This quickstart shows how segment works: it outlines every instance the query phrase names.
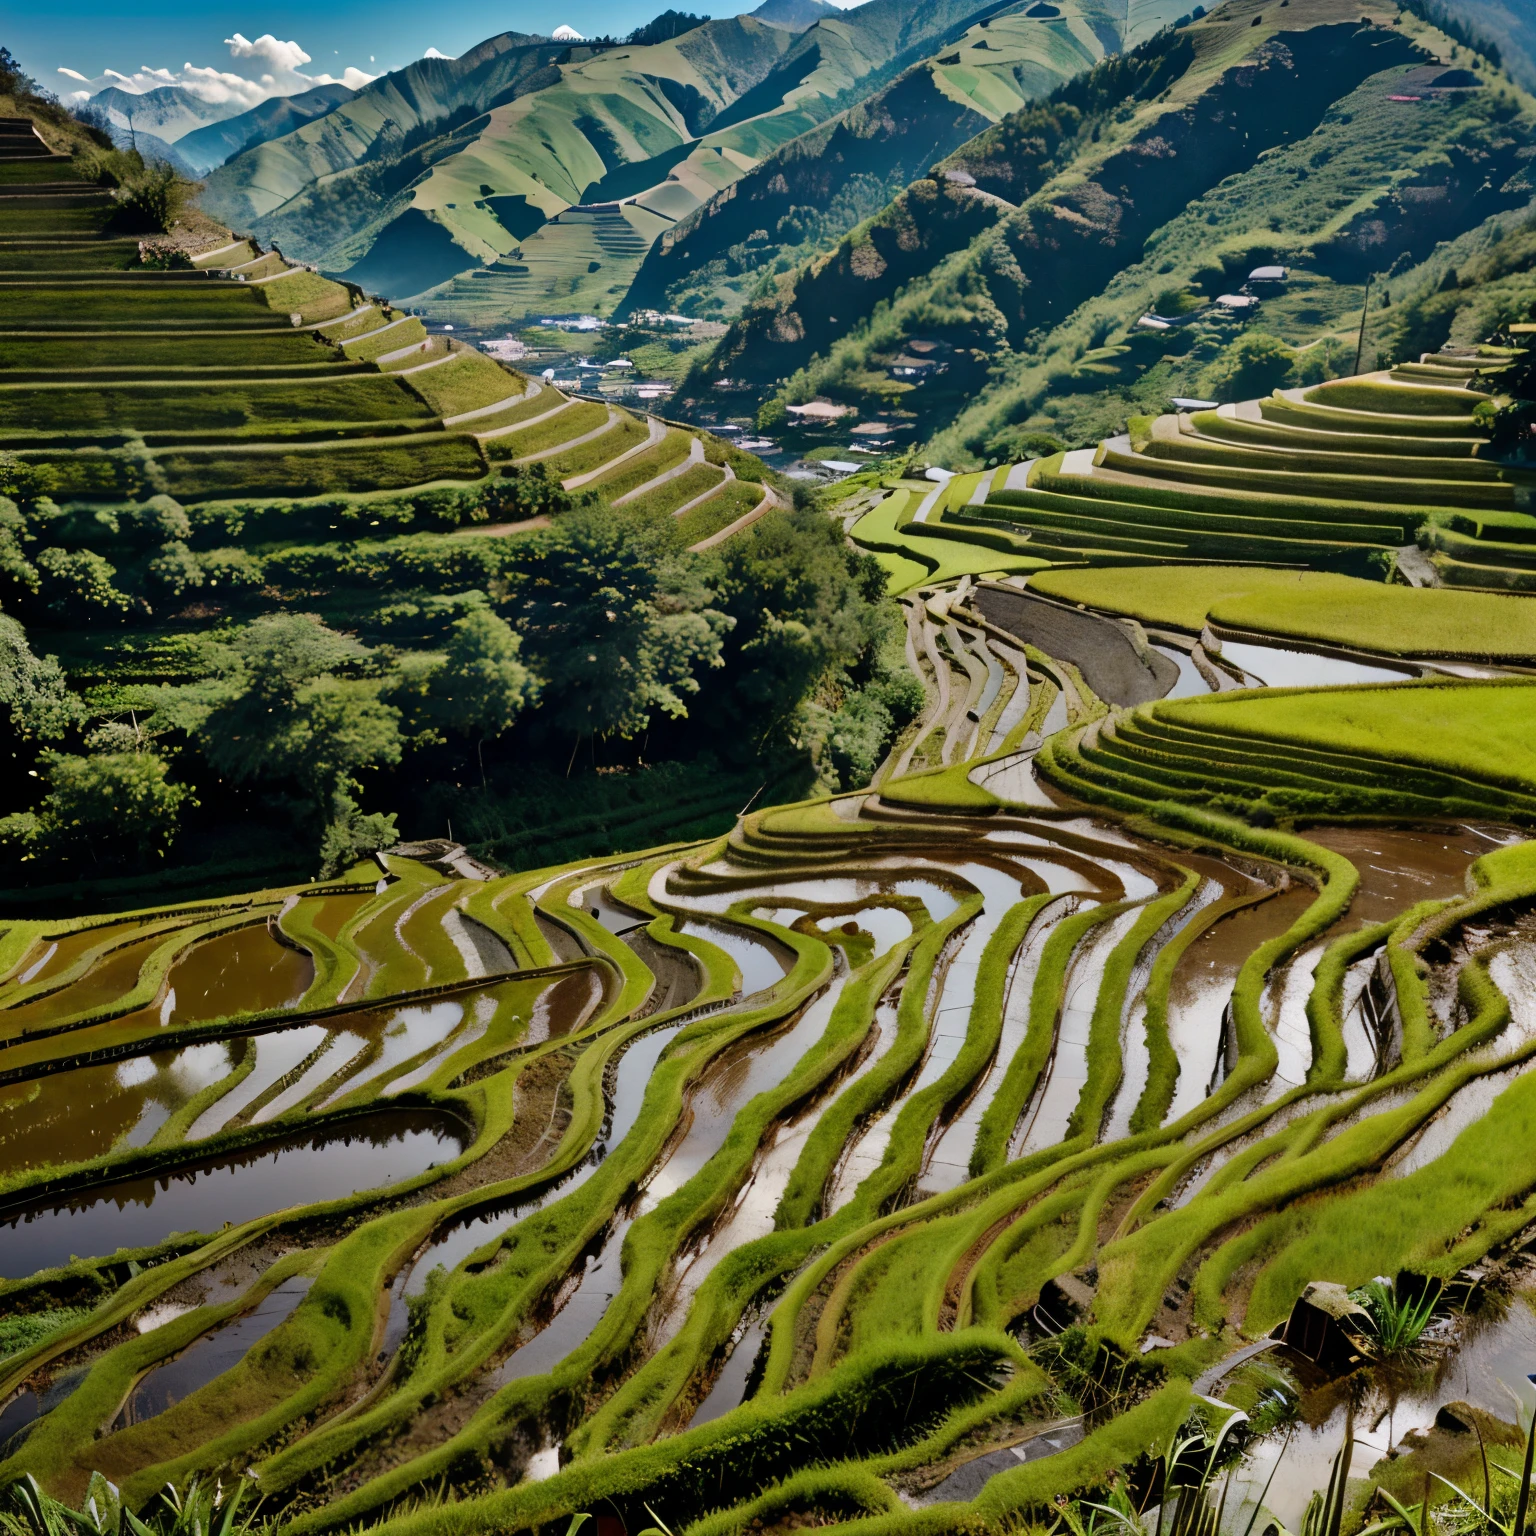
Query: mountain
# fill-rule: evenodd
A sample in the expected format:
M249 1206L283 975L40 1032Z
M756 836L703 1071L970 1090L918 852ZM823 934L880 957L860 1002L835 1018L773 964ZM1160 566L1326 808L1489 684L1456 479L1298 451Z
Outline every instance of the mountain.
M1448 71L1453 41L1412 14L1366 24L1345 0L1293 0L1284 8L1231 0L1206 17L1160 33L1127 56L1108 60L962 146L825 253L773 278L742 313L687 391L698 401L717 378L749 383L772 410L825 395L869 413L897 410L942 462L981 462L1025 453L1036 440L1094 441L1176 394L1195 395L1261 345L1248 336L1243 310L1217 301L1243 292L1249 270L1270 263L1292 270L1281 291L1256 288L1257 330L1310 351L1307 365L1336 371L1353 344L1366 277L1413 271L1442 243L1531 202L1536 105L1492 69Z
M181 86L167 86L141 93L128 92L116 87L107 87L90 98L91 105L106 112L116 126L152 133L165 142L174 143L188 133L210 123L219 122L239 115L243 111L239 102L210 103Z
M192 131L177 141L177 150L201 175L246 149L289 133L351 99L355 91L336 81L292 96L271 98L248 111Z
M763 0L762 4L749 13L754 18L771 25L798 32L805 30L819 21L839 14L839 8L824 0Z
M211 175L203 204L211 214L241 228L277 224L290 242L309 251L322 250L337 218L350 223L349 203L356 199L373 206L410 182L431 159L421 154L433 141L527 89L556 80L555 61L579 51L569 45L515 32L492 37L457 59L425 58L372 82L326 115L237 155Z
M1516 81L1526 89L1536 91L1536 7L1527 0L1413 0L1409 7L1425 20L1444 27L1459 41L1477 46L1491 42L1498 51L1500 61Z
M623 308L653 307L709 315L734 315L756 287L805 258L810 260L968 139L1122 47L1135 46L1156 25L1161 11L1139 4L1111 17L1098 5L1065 0L1048 17L1031 15L1034 5L985 15L950 43L817 131L803 135L766 158L721 195L662 235L645 258Z
M434 312L462 324L499 324L542 308L613 310L677 289L726 314L738 310L762 265L783 265L844 232L966 138L1145 33L1162 8L1146 0L1003 0L872 0L851 12L783 7L770 0L770 11L702 24L656 45L566 48L514 80L463 81L486 58L528 46L510 37L492 39L456 65L442 60L427 103L409 70L374 83L327 117L238 156L211 177L208 210L361 285L401 298L431 292ZM383 97L409 95L416 109L397 144L378 136ZM656 249L663 253L635 288L631 286ZM721 255L745 243L747 261Z

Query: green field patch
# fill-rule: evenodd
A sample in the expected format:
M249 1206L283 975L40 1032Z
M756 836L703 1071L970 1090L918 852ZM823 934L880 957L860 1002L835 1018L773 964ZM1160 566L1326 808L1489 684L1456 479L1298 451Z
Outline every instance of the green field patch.
M1536 682L1469 683L1438 681L1385 687L1359 686L1318 691L1284 690L1168 701L1156 706L1157 717L1176 725L1280 744L1297 743L1330 753L1344 753L1372 761L1409 763L1488 784L1507 786L1526 796L1536 794L1536 737L1529 726L1536 706Z
M349 358L371 362L384 354L422 343L426 337L426 328L419 319L412 317L396 323L390 323L340 342Z
M355 306L350 290L343 285L309 271L298 271L256 286L253 290L268 307L276 311L299 314L306 325L332 319L350 312Z
M1523 600L1497 594L1409 588L1327 573L1174 565L1042 572L1030 579L1030 587L1048 596L1128 615L1143 622L1198 632L1209 620L1236 629L1393 655L1521 661L1536 658L1536 612Z
M661 474L686 462L692 440L689 434L669 428L660 444L632 458L591 484L606 499L612 501Z
M695 498L720 485L724 477L722 470L709 464L699 464L691 467L675 478L630 502L625 503L624 512L634 511L642 515L673 512Z
M129 282L97 285L36 283L2 288L5 323L20 326L134 325L144 323L238 320L271 322L252 289L236 284L210 282L152 283Z
M56 369L65 374L97 367L135 368L151 379L157 367L178 365L235 368L246 365L304 364L337 359L338 353L311 334L287 329L256 334L191 332L138 333L110 331L75 334L34 334L0 333L0 370L31 370Z
M549 474L561 478L568 478L593 471L646 441L650 432L645 422L625 414L608 430L590 441L546 461Z
M458 434L412 437L402 442L379 440L308 451L242 450L221 455L169 451L156 455L172 495L185 502L251 494L300 497L339 491L396 489L433 480L480 479L487 471L473 439Z
M479 353L465 353L443 364L412 375L408 379L409 387L424 399L436 415L447 417L474 410L522 395L528 382L523 378L503 368L491 358Z
M123 385L87 387L0 387L0 428L60 434L121 429L146 431L232 429L290 422L329 423L417 420L430 417L426 406L393 380L373 375L338 379L283 381L266 384L206 380L174 385Z
M493 439L486 447L495 458L519 458L554 447L602 426L607 419L607 407L590 401L573 401L570 405L548 420L526 429ZM487 430L482 422L466 424L482 431Z
M679 517L676 524L681 537L686 544L693 545L719 532L759 505L763 498L762 487L733 479L707 500Z

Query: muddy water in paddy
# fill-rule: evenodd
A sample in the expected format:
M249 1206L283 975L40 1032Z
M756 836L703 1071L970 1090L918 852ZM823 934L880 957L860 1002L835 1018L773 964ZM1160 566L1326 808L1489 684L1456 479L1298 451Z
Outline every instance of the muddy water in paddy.
M9 1037L111 1004L136 985L141 967L152 951L171 936L163 931L135 940L102 957L81 977L56 991L0 1012L0 1032Z
M439 1117L412 1112L392 1111L362 1118L311 1137L293 1138L162 1175L111 1183L79 1193L72 1201L0 1215L0 1278L18 1278L69 1261L71 1255L94 1256L159 1242L175 1232L210 1232L291 1206L338 1198L354 1192L393 1184L457 1156L466 1143L462 1128Z
M259 1124L303 1103L339 1072L350 1068L325 1097L333 1101L409 1061L424 1049L432 1053L423 1065L386 1085L385 1093L397 1091L431 1074L445 1054L485 1033L507 982L418 1005L360 1011L272 1030L264 1035L188 1045L50 1075L0 1088L0 1175L47 1163L72 1164L105 1154L114 1147L144 1146L178 1108L234 1071L254 1053L254 1067L192 1123L188 1140L209 1136L246 1111ZM548 989L535 1004L535 1019L564 1028L580 1013L575 998L563 995L579 984L584 1001L592 986L587 974L577 974ZM297 1080L266 1099L279 1080L308 1061Z
M1450 1347L1417 1368L1406 1367L1337 1382L1323 1381L1303 1392L1302 1417L1287 1446L1285 1430L1263 1440L1237 1470L1232 1483L1228 1509L1238 1507L1228 1530L1242 1531L1278 1462L1264 1505L1289 1530L1298 1530L1311 1494L1325 1489L1349 1423L1342 1395L1351 1382L1363 1394L1352 1423L1355 1442L1351 1477L1363 1478L1412 1431L1430 1428L1441 1406L1464 1401L1509 1423L1515 1418L1514 1391L1530 1402L1527 1373L1536 1367L1536 1318L1531 1293L1518 1291L1506 1298L1485 1298L1475 1314L1458 1318ZM1293 1367L1303 1381L1317 1381L1309 1362L1298 1362L1282 1349L1274 1353L1275 1364ZM1509 1451L1489 1452L1507 1463Z
M146 1006L103 1023L84 1026L65 1035L22 1041L0 1048L0 1069L26 1067L59 1054L89 1051L104 1043L139 1038L164 1028L235 1015L280 1010L298 1005L315 974L310 956L274 938L265 921L197 942L175 962L157 997ZM0 1030L13 1018L35 1029L88 1007L102 1007L135 986L143 960L165 935L138 942L106 960L77 983L59 993L0 1016ZM80 989L90 984L98 989L94 1001L83 1003Z
M292 1277L278 1284L252 1310L203 1336L180 1355L149 1372L136 1386L112 1427L116 1430L145 1420L165 1411L240 1362L249 1349L293 1312L313 1283L309 1277Z
M115 942L139 931L144 925L136 920L94 927L43 939L33 948L9 985L16 986L45 983L58 977L90 950L100 945Z
M1169 1038L1181 1066L1174 1095L1164 1123L1172 1123L1196 1107L1205 1097L1224 1045L1223 1019L1238 973L1255 947L1286 931L1316 898L1311 888L1295 887L1216 920L1188 946L1175 968L1169 992L1167 1019Z
M475 1250L520 1219L572 1192L593 1175L609 1148L616 1147L633 1128L638 1119L646 1087L663 1052L686 1024L678 1023L644 1036L627 1047L619 1060L607 1133L589 1157L553 1189L519 1200L510 1201L489 1212L473 1215L447 1228L412 1265L402 1293L406 1295L420 1294L432 1269L440 1266L449 1271Z
M1347 928L1382 921L1422 901L1463 896L1466 891L1466 869L1473 860L1493 850L1495 845L1458 826L1420 831L1379 828L1313 827L1301 835L1348 858L1360 874L1360 884L1344 921Z
M1373 665L1295 648L1226 641L1221 643L1218 655L1264 685L1275 687L1316 687L1366 682L1396 682L1417 675L1417 669L1410 666Z
M617 1221L552 1320L493 1371L490 1379L498 1387L511 1380L546 1372L580 1345L597 1324L622 1283L621 1257L623 1242L631 1225L690 1179L720 1148L742 1107L759 1093L780 1083L824 1031L830 1007L811 1004L790 1027L772 1035L749 1038L727 1048L690 1092L685 1115L686 1132L647 1184L634 1213Z

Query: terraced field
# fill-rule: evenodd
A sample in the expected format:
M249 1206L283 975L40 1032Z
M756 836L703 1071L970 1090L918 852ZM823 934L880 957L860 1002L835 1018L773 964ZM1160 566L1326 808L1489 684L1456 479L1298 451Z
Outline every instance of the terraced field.
M1284 1321L1309 1281L1478 1275L1471 1308L1444 1323L1451 1342L1490 1326L1486 1296L1536 1214L1528 1125L1535 1041L1528 919L1536 869L1516 829L1536 818L1531 681L1373 683L1331 692L1230 692L1107 712L1088 682L1110 663L1056 661L1003 628L1013 587L965 583L908 606L909 654L929 702L871 791L744 815L729 838L506 877L445 844L402 847L325 884L96 919L14 922L0 932L4 1311L36 1326L0 1365L8 1477L26 1473L75 1503L98 1470L135 1502L200 1470L248 1470L283 1529L532 1530L583 1511L676 1529L997 1530L1113 1484L1144 1503L1205 1497L1135 1470L1183 1425L1213 1424L1267 1387L1232 1353ZM1257 1418L1236 1436L1239 1518L1297 1502L1260 1486L1279 1441ZM1399 1420L1427 1425L1461 1376L1433 1370L1396 1387Z
M542 461L571 484L636 459L634 449L667 433L661 423L611 412L613 431L588 443L591 414L603 411L522 376L346 285L332 281L241 238L181 253L171 265L144 263L139 239L115 234L110 194L83 185L70 158L49 153L26 119L15 119L0 162L0 185L26 185L28 194L0 201L0 447L45 473L54 500L110 508L160 492L217 518L219 504L237 498L318 498L342 494L361 507L385 492L494 485L501 464ZM774 494L759 487L753 510L775 506ZM738 501L727 495L723 507L739 517ZM39 164L54 179L37 181Z
M1523 509L1531 475L1487 456L1479 405L1490 411L1499 373L1510 364L1510 348L1481 347L1425 356L1420 363L1301 389L1277 390L1270 398L1134 420L1131 433L1099 445L956 478L942 488L898 489L860 524L855 536L868 547L902 559L900 586L944 573L1025 568L980 555L980 548L1002 550L1028 561L1109 564L1203 561L1379 574L1390 561L1411 584L1523 591L1533 588L1536 519ZM968 557L942 547L941 538L972 546Z
M1532 1358L1536 1205L1536 857L1536 657L1516 555L1531 539L1518 475L1487 453L1484 404L1520 358L1504 347L1155 422L1097 450L946 479L863 484L842 509L899 594L906 667L923 701L866 784L779 807L745 799L730 834L507 875L450 840L399 844L322 881L92 916L0 918L0 1485L27 1478L76 1509L109 1478L131 1508L209 1475L260 1491L260 1520L285 1533L565 1530L756 1533L839 1525L870 1534L1089 1530L1208 1536L1482 1530L1428 1476L1489 1479L1483 1502L1513 1509L1522 1481L1497 1448L1527 1446L1502 1394ZM392 488L543 474L616 507L674 513L694 550L731 536L777 500L700 434L539 386L245 240L149 270L106 233L112 200L66 188L47 243L0 212L0 280L15 294L0 401L19 466L52 471L61 527L119 528L188 502L187 529L321 525L314 542L267 552L261 579L312 580L334 522L418 515ZM441 540L466 567L528 525L479 522ZM384 533L347 549L359 585L400 581ZM0 179L36 177L34 141L0 123ZM1400 1348L1388 1325L1419 1307L1421 1331ZM83 196L97 232L59 234Z

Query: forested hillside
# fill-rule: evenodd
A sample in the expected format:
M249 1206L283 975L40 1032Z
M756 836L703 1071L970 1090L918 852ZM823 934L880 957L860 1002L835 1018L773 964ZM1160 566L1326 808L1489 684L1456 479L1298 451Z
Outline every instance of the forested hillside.
M609 841L615 822L657 830L710 824L772 781L803 782L843 701L884 697L900 652L878 569L815 513L796 512L760 462L716 438L643 414L570 397L198 215L175 180L105 142L19 85L0 151L0 603L0 700L22 745L7 759L0 850L9 891L41 887L70 902L97 881L133 883L169 852L176 878L207 884L259 871L338 866L366 848L456 825L514 862Z
M1381 278L1374 304L1421 284L1440 248L1532 202L1528 169L1536 124L1530 99L1492 66L1449 75L1455 43L1406 12L1366 23L1335 0L1296 0L1284 9L1239 3L1160 35L1126 57L1108 62L957 150L829 253L784 276L737 321L698 382L724 374L755 381L763 397L792 403L824 394L874 412L889 405L911 413L940 458L983 463L1022 452L1036 436L1073 444L1123 429L1127 415L1214 390L1245 367L1307 382L1353 365L1356 322L1367 276ZM949 365L942 375L910 384L889 371L914 338L941 344ZM1262 265L1286 266L1289 280L1248 309L1219 304Z

